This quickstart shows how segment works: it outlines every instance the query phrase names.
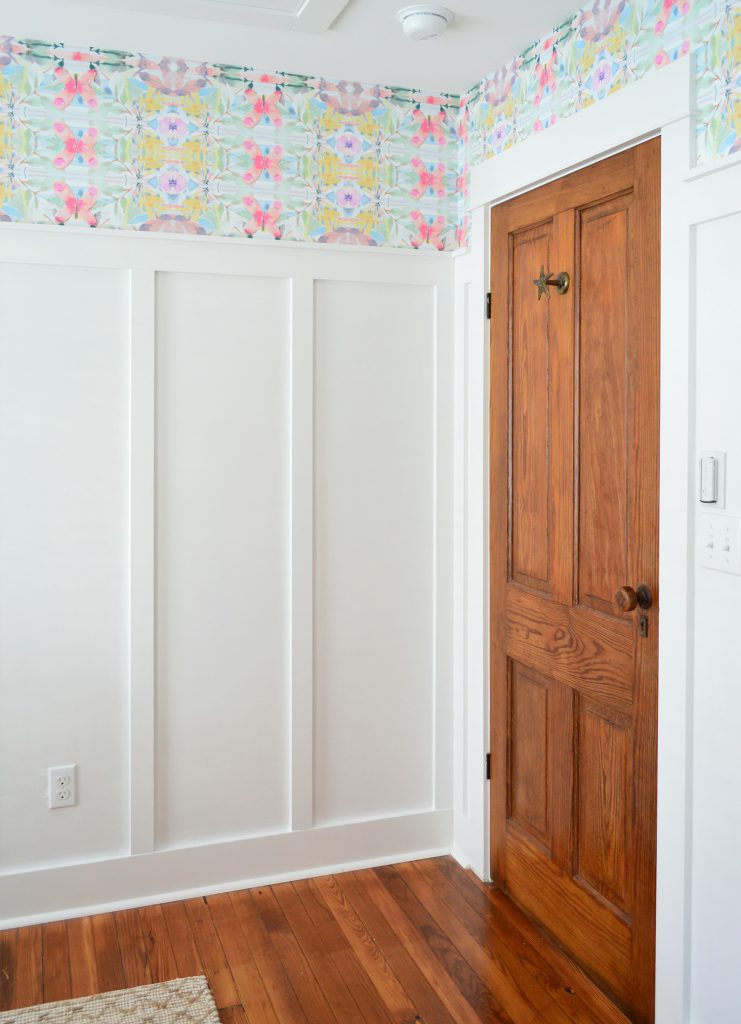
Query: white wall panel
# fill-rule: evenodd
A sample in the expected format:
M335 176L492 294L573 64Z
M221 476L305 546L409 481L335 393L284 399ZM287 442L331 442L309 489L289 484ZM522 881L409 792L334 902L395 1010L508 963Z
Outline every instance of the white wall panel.
M319 824L420 810L431 806L434 687L434 437L436 344L434 288L418 285L322 281L316 284L315 389L315 812Z
M242 276L166 273L157 275L156 402L157 460L157 670L157 844L162 847L282 830L288 823L289 488L289 286L286 280Z
M5 872L117 854L126 848L127 731L126 714L127 675L128 435L129 422L128 273L87 267L1 263L0 272L0 720L0 870ZM79 764L79 806L50 811L47 802L47 768L70 763Z

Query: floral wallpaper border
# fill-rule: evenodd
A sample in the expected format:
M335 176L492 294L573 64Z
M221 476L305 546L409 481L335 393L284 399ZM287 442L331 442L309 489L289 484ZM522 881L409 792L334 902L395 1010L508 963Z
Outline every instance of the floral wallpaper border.
M472 167L683 56L695 61L697 81L697 162L704 163L741 150L741 2L733 0L593 0L503 68L481 79L463 97L242 67L0 36L0 220L146 231L448 250L466 245L468 180Z
M415 91L163 57L0 37L0 217L10 220L183 233L411 247L455 248L458 244L457 143L459 96L430 97Z

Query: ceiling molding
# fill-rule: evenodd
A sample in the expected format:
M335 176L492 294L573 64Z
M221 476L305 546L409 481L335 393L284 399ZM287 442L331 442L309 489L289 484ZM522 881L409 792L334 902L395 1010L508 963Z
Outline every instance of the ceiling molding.
M176 7L171 0L116 0L116 7L150 13L219 21L257 28L310 33L321 33L328 29L352 0L179 0ZM83 3L100 5L100 0L78 0Z

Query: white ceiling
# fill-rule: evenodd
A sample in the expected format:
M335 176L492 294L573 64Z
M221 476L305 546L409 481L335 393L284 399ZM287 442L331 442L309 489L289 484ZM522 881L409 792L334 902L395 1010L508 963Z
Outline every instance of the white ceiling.
M496 69L573 13L579 0L443 0L455 13L455 22L442 38L417 42L406 40L394 15L408 0L76 0L1 0L0 33L181 56L370 82L421 88L425 91L461 92L486 73Z

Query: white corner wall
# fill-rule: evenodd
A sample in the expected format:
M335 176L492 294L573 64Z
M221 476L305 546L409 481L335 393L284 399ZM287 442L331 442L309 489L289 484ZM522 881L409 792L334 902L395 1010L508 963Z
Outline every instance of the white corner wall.
M196 239L174 239L11 227L0 230L0 557L0 776L13 782L0 788L0 927L113 906L451 850L452 842L453 260L419 254L365 253ZM49 765L78 763L80 805L55 812L47 809L46 772Z

